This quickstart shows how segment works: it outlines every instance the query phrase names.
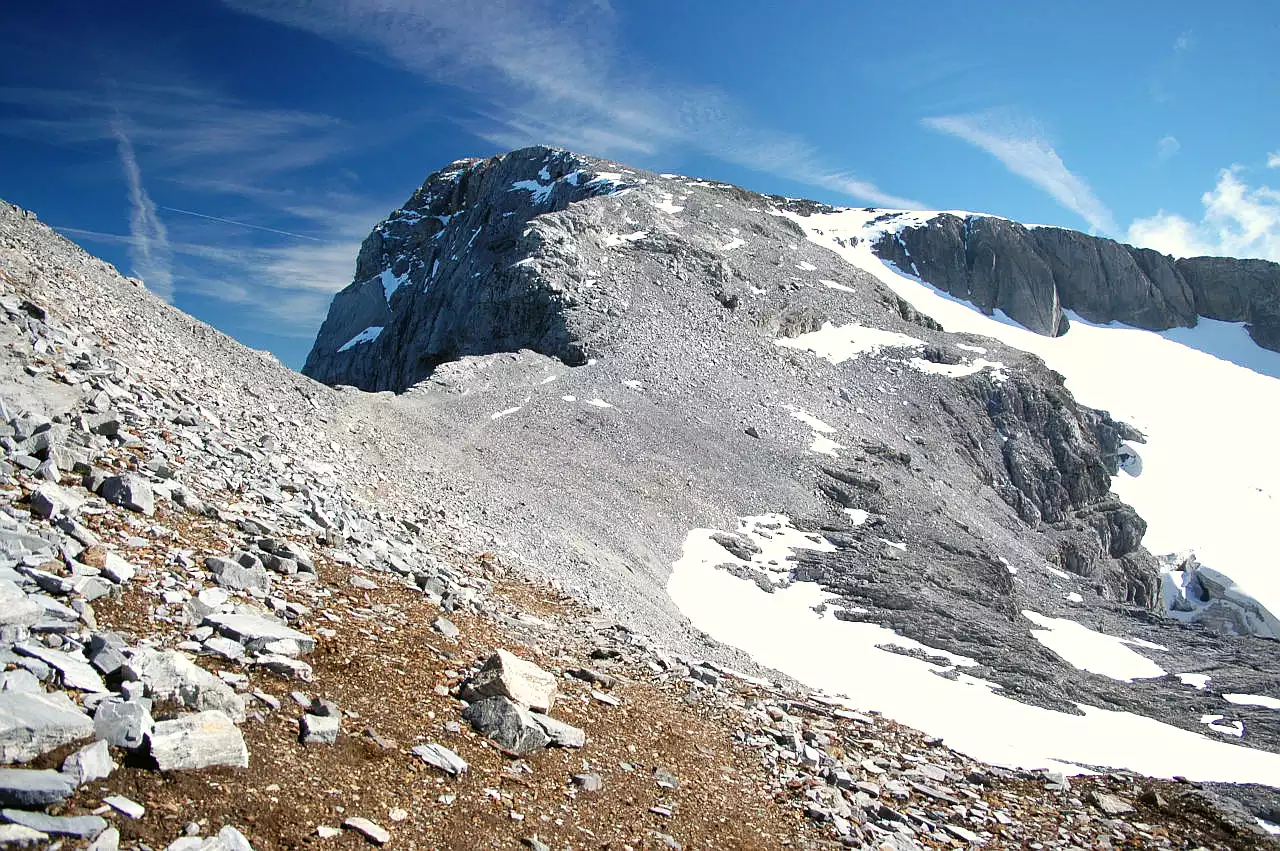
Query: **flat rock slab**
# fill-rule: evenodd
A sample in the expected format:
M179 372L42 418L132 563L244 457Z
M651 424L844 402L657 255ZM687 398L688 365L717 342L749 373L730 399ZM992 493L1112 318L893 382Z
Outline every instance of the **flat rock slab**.
M459 775L468 771L468 763L456 753L448 748L435 743L414 746L411 751L429 765L451 775Z
M109 826L106 820L96 815L78 816L52 816L42 813L11 809L0 810L0 817L9 823L22 825L47 834L73 837L91 840L95 838Z
M584 746L586 741L586 736L584 730L537 712L530 712L531 717L544 731L551 740L551 744L559 747L580 748Z
M350 817L343 822L343 826L358 832L375 844L382 845L390 841L391 835L385 828L367 819L360 817Z
M152 755L161 770L197 769L217 765L243 768L248 766L248 751L241 732L226 713L216 710L211 710L156 723L149 737Z
M59 671L64 687L90 692L99 693L109 691L98 673L85 657L47 648L36 644L24 643L14 647L19 654L39 659Z
M312 653L316 645L316 639L268 617L243 614L212 614L205 617L203 624L212 627L222 634L242 644L250 652L255 652L274 642L285 640L293 640L302 654Z
M479 699L497 696L505 697L525 707L542 712L548 711L554 703L557 689L556 676L533 663L520 658L500 648L492 654L479 671L468 683L463 695L465 699Z
M39 808L62 801L74 793L75 785L72 779L56 771L5 768L0 770L0 806L28 808Z
M39 845L47 841L50 837L44 833L22 825L14 824L0 825L0 847L8 848L17 847L29 847Z
M28 762L43 753L74 741L92 736L94 731L93 722L63 693L0 691L0 763Z

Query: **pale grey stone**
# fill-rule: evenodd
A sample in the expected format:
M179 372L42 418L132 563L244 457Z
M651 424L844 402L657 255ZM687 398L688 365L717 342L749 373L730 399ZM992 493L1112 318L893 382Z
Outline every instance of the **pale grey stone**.
M499 696L506 697L525 707L543 712L548 711L554 703L557 687L555 675L500 648L492 654L479 671L466 685L463 695L464 699L478 699Z
M11 806L25 808L38 808L62 801L75 792L74 781L57 771L5 768L0 768L0 806Z
M149 737L151 753L161 770L197 769L217 765L240 767L248 767L248 752L242 734L225 712L211 710L156 723Z
M111 795L103 798L103 803L111 807L126 816L135 820L140 818L145 815L146 809L144 806L122 795Z
M382 845L390 841L391 835L385 828L363 817L349 817L343 823L344 827L352 829L360 833L375 844Z
M107 700L98 705L94 718L94 733L101 739L113 746L128 749L141 748L154 724L149 708L144 701Z
M94 735L93 723L64 693L58 692L48 694L17 691L0 692L0 763L27 762L52 749Z
M118 851L120 840L119 830L114 827L107 827L88 847L87 851Z
M128 582L137 574L137 568L125 559L113 552L108 552L101 573L116 584L123 584Z
M266 569L260 566L246 567L233 560L219 557L210 557L205 560L204 566L213 576L216 583L223 587L246 591L263 595L269 594L272 586L272 577Z
M80 785L109 777L116 767L110 755L108 742L100 740L75 752L67 757L61 768L62 772L72 778Z
M144 684L148 696L158 701L173 700L193 710L220 710L236 721L243 721L245 715L244 702L231 687L216 676L200 667L179 652L142 648L134 651L125 670L127 678L139 680Z
M552 744L559 747L580 748L585 745L586 736L583 730L538 712L529 712L533 719L540 726L550 739Z
M42 844L48 841L50 837L44 833L19 824L0 825L0 847L6 848L15 847L28 847Z
M52 816L42 813L11 809L0 810L0 816L12 824L19 824L50 835L58 835L93 840L109 826L106 820L97 815L73 816Z
M204 623L215 628L218 632L243 644L249 652L257 652L271 642L287 639L296 641L299 649L303 654L312 652L317 644L315 639L272 618L247 614L224 614L218 613L209 615L204 619Z
M110 476L104 480L98 492L107 502L124 507L151 517L155 511L155 503L153 491L149 483L137 474L127 473L122 475Z
M427 764L451 775L458 775L464 773L468 770L468 763L452 750L436 743L429 743L411 748L412 753L420 757Z
M340 716L304 714L300 720L300 729L301 741L305 744L335 744L340 731L341 723Z
M0 579L0 626L18 626L31 627L39 621L43 613L43 607L38 603L29 599L27 595L14 583L6 579Z
M20 654L39 659L60 672L63 684L67 688L91 692L106 692L108 689L98 673L83 655L72 654L30 643L15 645L15 650Z
M81 507L83 500L67 490L52 482L48 482L40 486L31 496L30 500L31 510L38 516L48 519L60 516L71 515Z

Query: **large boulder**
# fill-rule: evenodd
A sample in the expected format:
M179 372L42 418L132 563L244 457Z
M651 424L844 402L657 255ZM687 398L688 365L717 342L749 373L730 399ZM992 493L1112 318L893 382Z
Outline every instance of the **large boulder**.
M477 674L468 681L463 690L463 699L474 700L497 696L505 697L525 707L545 712L553 705L557 690L556 677L549 672L500 648L492 654Z
M197 769L214 766L248 767L248 752L242 734L227 714L217 710L211 710L156 723L149 737L151 755L161 770Z

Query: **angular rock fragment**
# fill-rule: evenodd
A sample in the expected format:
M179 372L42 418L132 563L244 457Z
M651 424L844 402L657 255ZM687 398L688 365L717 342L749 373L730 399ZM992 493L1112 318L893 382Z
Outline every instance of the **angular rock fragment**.
M385 828L363 817L350 817L343 821L343 826L356 831L363 835L370 841L378 845L383 845L390 841L391 835Z
M340 716L304 714L300 720L300 739L305 744L335 744L340 731L341 721Z
M503 696L525 707L543 712L549 711L554 702L557 689L556 677L549 672L500 648L492 654L479 671L465 686L462 695L464 699L475 700L497 696Z
M205 560L204 565L219 586L264 595L270 593L273 581L269 572L261 566L246 567L235 561L219 557L210 557Z
M78 786L97 780L107 778L115 770L116 766L110 755L109 747L106 741L99 740L69 755L64 761L61 768L62 773L73 779Z
M30 504L32 512L38 516L48 519L60 516L70 515L77 511L84 502L69 491L53 483L47 483L42 485L31 495Z
M551 744L559 747L580 748L584 746L586 741L586 736L583 730L543 714L535 712L529 712L532 717L548 736Z
M149 737L151 754L161 770L175 770L196 769L217 765L243 768L248 766L248 751L241 733L225 712L211 710L156 723Z
M140 804L128 798L121 795L111 795L103 798L103 803L132 819L139 819L146 813L146 808Z
M430 743L413 747L411 751L429 765L447 773L451 775L458 775L464 773L468 770L468 763L452 750L436 743Z
M0 810L0 818L11 824L18 824L51 835L67 836L82 839L93 840L109 826L106 820L97 815L77 816L52 816L37 812L30 812L13 809Z
M147 702L109 699L101 702L95 712L93 725L95 734L105 743L124 749L135 749L141 747L152 730L154 723Z
M6 848L27 847L32 847L44 844L50 839L49 835L37 830L18 824L5 824L0 826L0 847Z
M28 762L43 753L74 741L92 736L94 732L93 722L63 693L33 693L18 691L0 692L0 763Z
M13 582L5 579L0 579L0 627L9 626L30 627L39 621L43 613L43 609L38 603L33 601Z
M4 768L0 770L0 806L27 808L39 808L62 801L74 793L75 789L74 781L58 771Z
M303 655L312 652L317 644L315 639L272 618L246 614L231 614L215 613L205 617L203 623L214 628L220 633L241 643L250 653L266 649L267 645L277 641L292 640Z
M151 517L155 512L155 498L151 487L147 481L137 474L128 473L109 477L104 480L98 492L107 502L124 507Z
M114 827L108 827L89 845L87 851L118 851L120 840L119 830Z
M229 686L216 676L200 667L177 651L165 651L148 648L141 648L135 651L124 670L128 679L141 680L148 696L158 701L175 701L188 708L200 711L219 710L226 713L235 721L243 721L245 714L243 699Z
M36 644L27 643L14 646L19 654L39 659L58 671L66 688L98 693L109 691L97 672L83 656L50 649Z
M510 753L520 756L535 752L547 746L552 739L530 712L504 696L493 696L470 704L461 715L476 729Z

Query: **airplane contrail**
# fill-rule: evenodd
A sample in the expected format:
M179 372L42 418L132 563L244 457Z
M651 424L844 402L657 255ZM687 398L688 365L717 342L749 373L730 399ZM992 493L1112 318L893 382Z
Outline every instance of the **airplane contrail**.
M160 208L165 210L218 222L287 236L307 240L320 242L324 240L310 236L273 228L251 224L173 207L161 206Z

